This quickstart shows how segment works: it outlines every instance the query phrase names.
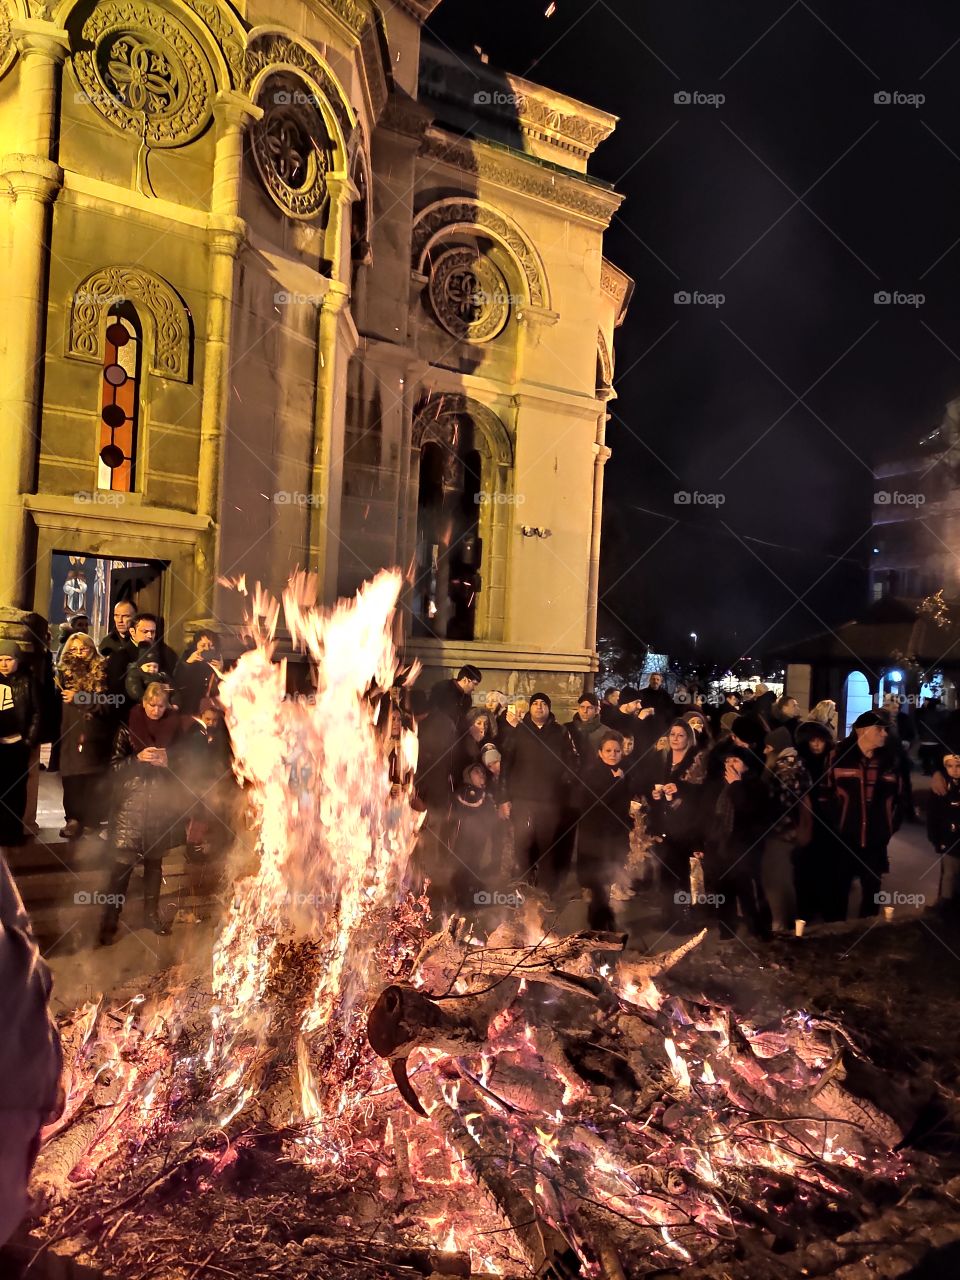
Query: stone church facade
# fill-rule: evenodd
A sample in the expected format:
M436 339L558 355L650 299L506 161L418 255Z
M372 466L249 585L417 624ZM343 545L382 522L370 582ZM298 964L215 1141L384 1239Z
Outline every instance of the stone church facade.
M632 282L603 256L603 237L621 197L586 172L591 155L616 124L610 115L432 44L422 27L438 0L284 0L282 23L262 0L0 0L0 257L3 464L0 473L0 621L10 633L27 610L57 621L81 609L106 626L111 600L124 591L161 613L175 648L194 625L238 622L240 598L223 583L240 575L278 590L294 566L315 570L323 599L351 592L380 567L398 564L407 574L402 614L404 650L436 675L470 660L484 669L486 685L524 693L542 683L567 701L594 670L606 407L612 395L614 333L628 306Z

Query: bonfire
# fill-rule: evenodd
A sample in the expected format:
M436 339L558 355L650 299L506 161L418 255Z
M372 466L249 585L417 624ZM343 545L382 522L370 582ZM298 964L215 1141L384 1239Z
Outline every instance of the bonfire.
M257 870L237 881L206 972L173 971L131 996L106 995L64 1019L66 1108L46 1134L36 1170L34 1240L119 1276L413 1276L602 1277L613 1280L739 1258L737 1275L779 1274L777 1257L853 1227L896 1196L910 1165L899 1151L912 1117L906 1093L872 1067L864 1047L843 1026L796 1011L760 1025L696 994L677 995L673 972L704 940L701 933L670 954L638 956L622 934L557 935L535 894L488 924L451 919L435 930L414 868L419 815L407 783L416 762L416 734L402 732L403 770L388 768L383 709L400 669L391 635L401 576L385 572L329 612L314 605L315 582L294 578L280 603L258 593L252 610L255 645L222 681L238 776L256 806ZM281 613L291 640L309 654L317 685L309 697L287 697L284 664L273 659Z

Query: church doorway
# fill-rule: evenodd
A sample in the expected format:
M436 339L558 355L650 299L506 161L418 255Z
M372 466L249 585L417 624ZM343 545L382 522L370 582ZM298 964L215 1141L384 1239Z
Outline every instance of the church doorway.
M90 620L89 630L98 644L111 628L113 606L121 600L128 600L136 605L138 611L160 614L162 607L163 574L167 566L165 562L142 560L130 560L68 552L54 551L51 558L51 584L48 620L55 637L58 627L78 613L87 615Z
M446 441L432 440L422 444L420 455L417 519L417 571L414 600L414 635L465 641L474 640L477 596L480 586L481 543L479 532L481 489L481 463L479 451L472 447L472 433L467 422Z

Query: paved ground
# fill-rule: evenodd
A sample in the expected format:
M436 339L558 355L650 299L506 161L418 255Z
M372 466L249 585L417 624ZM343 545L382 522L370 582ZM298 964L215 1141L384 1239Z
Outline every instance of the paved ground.
M56 996L65 1008L131 979L161 971L181 962L189 963L208 952L215 932L214 920L191 924L178 921L171 936L161 938L141 926L136 882L131 886L132 903L123 916L119 939L111 948L96 947L96 926L100 909L95 905L72 916L66 914L78 881L66 865L61 874L64 920L79 920L71 931L65 924L47 936L45 948L56 972ZM908 901L921 896L929 907L937 897L938 863L926 838L925 821L905 824L893 839L890 849L891 870L882 887L894 898L897 920L917 914L918 908ZM676 944L677 937L663 935L656 923L656 914L649 894L616 904L620 926L631 931L631 945L655 951ZM58 775L41 774L39 812L40 838L63 850L66 846L56 844L63 819ZM570 882L570 898L555 923L559 931L573 931L586 926L586 905ZM89 838L74 856L90 866L95 884L101 872L93 870L108 859L107 844ZM767 886L776 912L789 893L789 874L780 876L771 868ZM921 812L930 781L915 774L914 784ZM172 900L179 891L172 858L166 891ZM851 896L850 915L856 916L858 889ZM833 931L844 926L813 926L811 932ZM746 939L742 945L752 950L757 945Z

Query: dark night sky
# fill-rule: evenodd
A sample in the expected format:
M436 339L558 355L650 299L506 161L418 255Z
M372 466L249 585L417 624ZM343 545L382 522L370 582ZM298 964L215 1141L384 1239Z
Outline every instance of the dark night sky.
M615 454L607 467L602 594L609 613L650 646L686 656L692 629L700 634L700 653L724 664L841 622L865 605L873 461L902 452L939 422L945 402L960 392L960 156L960 8L943 0L845 0L844 5L768 0L558 0L555 15L545 18L546 0L443 0L429 28L452 48L483 47L493 65L573 95L621 117L617 130L597 151L590 169L628 197L605 239L606 254L637 281L633 302L617 341L617 392L607 439ZM672 497L678 489L724 494L723 507L677 506ZM722 307L674 305L677 290L725 294ZM920 307L874 305L879 290L925 294ZM680 90L725 94L722 107L674 104ZM925 94L924 105L877 105L873 94Z

